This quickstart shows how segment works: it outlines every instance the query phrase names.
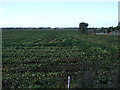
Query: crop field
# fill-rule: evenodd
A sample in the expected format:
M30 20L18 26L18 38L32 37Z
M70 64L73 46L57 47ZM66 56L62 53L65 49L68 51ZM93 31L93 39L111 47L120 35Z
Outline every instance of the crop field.
M70 76L70 88L117 88L118 86L118 64L119 56L118 58L119 44L120 40L119 40L117 35L98 35L86 34L82 34L77 30L3 30L2 33L2 87L5 88L67 88L67 77Z

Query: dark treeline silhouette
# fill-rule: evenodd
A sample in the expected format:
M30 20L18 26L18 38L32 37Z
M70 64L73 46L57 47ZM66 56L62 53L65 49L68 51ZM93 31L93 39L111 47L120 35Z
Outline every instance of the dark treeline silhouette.
M0 29L5 30L75 30L73 29L77 30L75 29L80 30L83 28L79 27L4 27L0 28ZM99 28L91 27L88 28L87 26L84 31L86 31L86 33L108 33L114 31L120 32L120 27L118 26L114 27L106 27L108 28L104 27Z
M0 28L3 29L51 29L51 27L2 27L4 28Z
M26 29L39 29L37 30L41 29L39 30L46 29L78 29L78 27L53 27L55 28L47 27L2 27L4 28L0 28L4 30L5 29L10 30L14 29L12 30L17 29L21 30Z

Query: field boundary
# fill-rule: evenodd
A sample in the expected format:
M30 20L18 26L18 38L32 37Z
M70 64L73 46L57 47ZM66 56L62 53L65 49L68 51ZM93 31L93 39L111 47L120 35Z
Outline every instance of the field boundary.
M0 29L0 90L2 89L2 29Z

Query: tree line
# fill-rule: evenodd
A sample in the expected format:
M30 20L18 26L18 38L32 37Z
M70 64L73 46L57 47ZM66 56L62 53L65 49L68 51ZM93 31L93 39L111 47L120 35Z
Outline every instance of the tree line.
M86 28L90 25L88 23L82 22L80 23L79 24L79 31L82 33L109 33L113 31L114 31L118 30L116 31L120 32L120 25L119 25L115 27L111 26L113 27L103 28L105 27L97 28Z
M89 24L84 22L80 22L82 23L79 23L79 27L53 27L55 28L47 27L8 27L0 28L0 29L5 30L5 29L10 30L19 29L17 30L31 29L41 30L50 29L56 29L54 30L60 29L64 29L62 30L67 29L80 29L78 30L82 33L102 33L100 32L104 33L108 32L107 33L117 30L120 32L120 25L119 25L115 27L111 26L113 27L103 28L105 27L97 28L88 28Z

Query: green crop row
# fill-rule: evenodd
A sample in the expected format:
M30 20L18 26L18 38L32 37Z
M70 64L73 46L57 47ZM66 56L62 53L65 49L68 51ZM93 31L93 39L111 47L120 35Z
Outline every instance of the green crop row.
M2 48L2 64L3 70L2 68L3 75L2 80L3 88L7 88L5 87L12 88L67 88L67 76L71 76L71 80L70 87L73 88L117 88L118 86L117 80L118 74L119 47L119 36L102 35L82 34L77 30L4 30L2 34L2 41L3 39Z

